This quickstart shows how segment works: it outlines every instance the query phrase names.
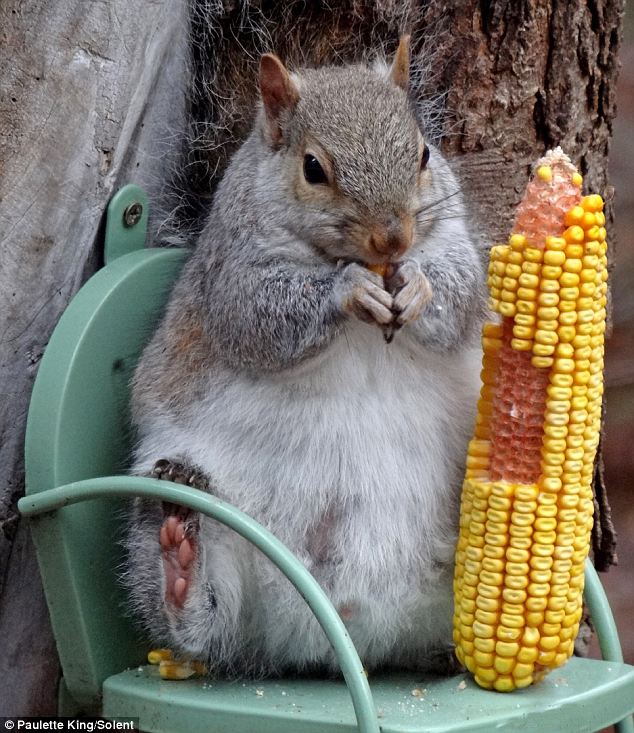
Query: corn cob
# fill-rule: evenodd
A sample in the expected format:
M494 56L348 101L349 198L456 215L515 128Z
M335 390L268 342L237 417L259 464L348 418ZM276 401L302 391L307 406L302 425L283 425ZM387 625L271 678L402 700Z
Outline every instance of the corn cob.
M593 508L592 479L594 461L600 435L607 282L606 236L602 197L595 195L581 197L582 178L559 148L541 158L519 208L510 242L492 248L489 269L490 308L500 314L500 321L484 324L482 383L474 436L469 445L461 505L460 532L456 555L454 630L457 656L483 688L508 691L530 685L570 658L581 618L585 560L588 554Z

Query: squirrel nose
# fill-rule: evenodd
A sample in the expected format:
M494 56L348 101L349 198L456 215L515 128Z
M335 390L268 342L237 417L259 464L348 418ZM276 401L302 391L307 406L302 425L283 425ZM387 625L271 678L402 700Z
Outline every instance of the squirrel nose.
M409 248L412 242L412 236L413 222L411 217L405 217L402 219L390 221L386 226L376 227L372 229L370 237L370 245L377 252L382 255L397 256L404 254Z

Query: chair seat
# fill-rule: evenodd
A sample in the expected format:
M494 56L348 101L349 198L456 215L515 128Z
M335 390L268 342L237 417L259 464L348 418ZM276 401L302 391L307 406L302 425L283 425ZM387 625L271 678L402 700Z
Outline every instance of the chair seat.
M616 663L574 658L537 685L507 695L481 690L466 674L446 679L427 679L405 673L371 676L370 681L382 733L490 733L492 729L530 733L591 733L622 718L630 711L634 697L634 667ZM144 666L109 677L103 687L103 717L138 717L140 729L149 733L353 733L357 730L353 708L345 683L337 680L281 679L254 682L198 679L174 682L161 680L156 667Z

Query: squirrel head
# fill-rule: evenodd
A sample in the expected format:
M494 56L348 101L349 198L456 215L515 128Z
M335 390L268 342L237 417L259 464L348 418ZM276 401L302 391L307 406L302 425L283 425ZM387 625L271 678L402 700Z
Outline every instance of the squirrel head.
M269 176L268 185L283 188L277 194L286 201L288 218L284 225L329 257L362 261L371 264L399 260L411 246L422 193L430 186L429 151L408 98L409 68L409 36L402 38L390 69L375 69L358 65L303 70L291 74L276 56L268 54L261 58L259 80L262 104L255 130L264 143L268 172L278 171L279 175Z

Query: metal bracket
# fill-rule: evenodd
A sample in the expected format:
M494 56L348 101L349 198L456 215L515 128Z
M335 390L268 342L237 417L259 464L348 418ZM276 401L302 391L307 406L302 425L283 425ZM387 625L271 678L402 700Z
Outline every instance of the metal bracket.
M146 194L140 187L134 184L128 184L119 190L112 198L107 209L104 248L104 260L106 265L121 256L145 247L147 232L149 206Z

